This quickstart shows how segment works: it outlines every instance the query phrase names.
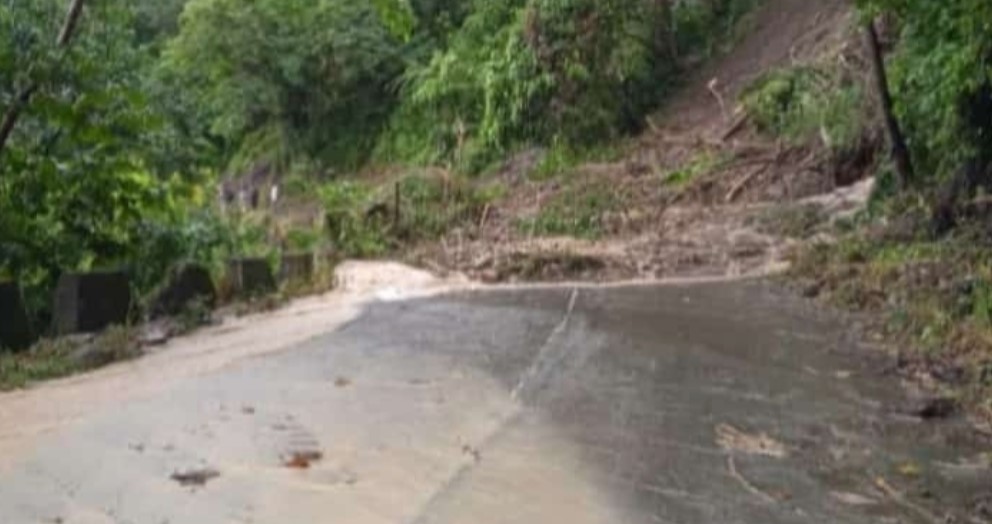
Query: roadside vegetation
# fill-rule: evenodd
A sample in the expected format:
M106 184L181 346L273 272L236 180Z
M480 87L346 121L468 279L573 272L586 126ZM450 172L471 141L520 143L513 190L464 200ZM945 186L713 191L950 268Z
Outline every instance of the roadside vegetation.
M868 0L860 3L864 26L877 15L875 33L881 33L892 100L892 115L907 146L909 171L897 160L880 159L875 168L877 187L868 209L797 251L793 273L805 281L806 293L825 296L843 308L871 312L879 320L878 331L897 343L905 371L948 387L948 392L992 414L992 270L992 239L989 228L990 207L986 197L992 181L992 16L992 3L966 0L944 2ZM769 73L748 92L743 101L761 130L787 140L818 140L842 157L854 155L866 143L882 151L893 150L893 135L882 126L885 107L869 81L855 82L834 64L819 68L799 68Z

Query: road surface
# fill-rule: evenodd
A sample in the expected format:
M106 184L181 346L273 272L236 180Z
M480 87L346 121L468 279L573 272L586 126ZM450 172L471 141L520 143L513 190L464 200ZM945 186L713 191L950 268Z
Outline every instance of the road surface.
M849 327L760 281L682 285L475 290L398 301L402 294L381 290L359 310L351 303L314 299L283 312L211 330L141 360L87 376L0 397L0 523L210 524L214 523L473 524L508 523L655 523L706 524L983 522L982 497L992 492L992 474L981 458L989 449L958 419L926 423L898 413L905 396L899 383L853 343Z

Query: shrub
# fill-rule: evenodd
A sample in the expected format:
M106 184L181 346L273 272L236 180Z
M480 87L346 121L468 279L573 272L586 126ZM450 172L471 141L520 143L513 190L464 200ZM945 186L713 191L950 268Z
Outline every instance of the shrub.
M858 84L843 78L838 73L814 67L801 67L793 69L779 70L763 75L742 94L741 100L749 115L760 130L799 143L818 138L827 147L837 152L854 147L863 132L866 122L863 116L865 106L861 88Z

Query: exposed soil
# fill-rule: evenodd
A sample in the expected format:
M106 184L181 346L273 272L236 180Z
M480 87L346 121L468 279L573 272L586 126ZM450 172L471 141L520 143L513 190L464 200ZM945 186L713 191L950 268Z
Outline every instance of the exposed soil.
M528 179L543 153L531 149L509 160L498 173L509 193L487 211L478 226L454 231L440 241L410 251L406 260L436 271L455 270L487 282L584 280L603 281L692 277L761 275L780 270L794 240L767 223L783 205L801 203L824 211L808 214L825 220L864 202L866 191L853 192L861 201L852 200L847 186L862 180L870 171L872 160L855 162L832 157L823 147L786 145L758 134L735 104L740 94L758 75L773 69L812 61L839 60L858 62L856 44L849 29L852 8L845 1L769 0L748 19L748 35L732 51L703 67L659 113L649 119L649 130L629 143L620 161L583 165L555 180L537 181ZM554 199L575 198L608 191L619 204L597 218L601 229L598 241L543 237L519 228L520 221L538 216ZM706 169L683 184L669 184L669 174L703 158L712 159ZM846 202L843 210L830 206L839 199ZM816 223L803 234L814 234ZM794 217L781 213L782 220Z

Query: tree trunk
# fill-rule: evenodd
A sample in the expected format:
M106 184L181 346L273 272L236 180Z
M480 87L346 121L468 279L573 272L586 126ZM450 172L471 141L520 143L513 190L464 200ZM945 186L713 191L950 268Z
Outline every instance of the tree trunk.
M20 92L5 113L0 128L0 155L4 151L11 135L21 115L33 96L39 88L38 82L32 82ZM74 35L84 7L84 0L72 0L67 13L66 18L56 41L57 47L61 49L68 47Z
M674 14L672 4L672 0L655 0L655 7L657 11L657 21L654 38L655 56L663 56L669 60L674 68L679 68L681 64L676 36L676 32Z
M892 98L877 30L874 21L869 21L866 26L865 37L869 52L869 56L874 76L876 92L883 114L887 133L891 147L891 151L900 185L906 188L914 177L912 163L907 145L899 123L894 113Z

